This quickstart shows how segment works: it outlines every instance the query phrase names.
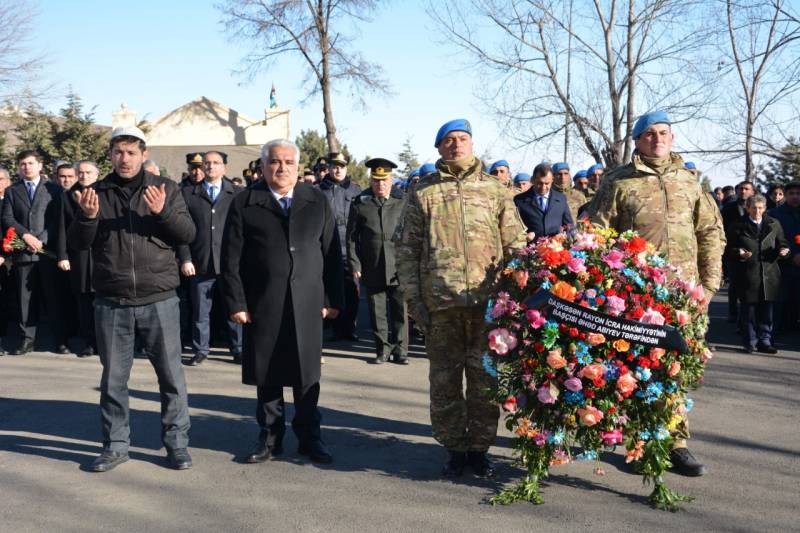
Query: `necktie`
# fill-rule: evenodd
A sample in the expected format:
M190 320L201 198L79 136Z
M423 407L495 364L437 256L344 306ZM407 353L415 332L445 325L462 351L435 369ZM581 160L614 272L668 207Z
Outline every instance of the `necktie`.
M36 188L35 187L34 183L29 181L30 182L26 182L26 184L28 192L29 199L32 203L34 197Z
M286 214L288 214L291 206L291 199L288 197L283 197L279 199L281 206Z
M215 202L218 194L218 189L217 187L213 185L209 187L209 195L212 202L213 203Z
M546 198L543 196L539 196L539 206L542 212L546 211Z

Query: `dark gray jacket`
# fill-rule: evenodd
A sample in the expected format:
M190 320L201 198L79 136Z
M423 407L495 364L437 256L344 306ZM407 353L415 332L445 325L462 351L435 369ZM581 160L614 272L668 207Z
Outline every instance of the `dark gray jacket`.
M327 175L320 184L319 189L327 199L332 208L339 236L342 257L346 259L346 236L347 222L351 204L362 192L361 188L347 177L339 184Z
M41 178L32 202L29 198L24 180L18 181L6 189L2 209L2 215L3 237L9 227L14 227L17 234L20 238L26 233L30 233L41 241L44 248L56 254L56 243L60 214L60 205L63 189L54 182ZM34 262L39 261L42 256L38 254L32 254L26 251L14 252L14 262L19 263Z

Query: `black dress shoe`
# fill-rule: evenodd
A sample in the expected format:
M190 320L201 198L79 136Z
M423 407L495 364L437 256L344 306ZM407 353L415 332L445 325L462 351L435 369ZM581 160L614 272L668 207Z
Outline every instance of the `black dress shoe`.
M407 365L409 364L409 360L407 356L408 355L402 355L395 353L392 356L392 362L396 364L403 365Z
M33 351L34 346L32 341L24 342L14 349L9 352L9 355L18 356L24 355Z
M281 455L283 452L282 444L277 443L271 447L267 446L266 442L259 442L252 452L246 457L245 462L253 464L258 463L262 463L275 456Z
M752 354L755 352L755 348L752 346L744 346L743 348L743 352L748 354Z
M87 346L77 353L77 357L82 358L89 357L95 355L96 355L96 350L93 346L89 345L87 345Z
M467 460L467 454L464 452L452 451L448 450L449 457L442 469L442 475L446 477L460 477L463 473L464 468Z
M704 475L706 472L704 465L697 461L687 448L677 448L670 451L670 460L673 466L675 472L685 476L696 477Z
M759 344L756 349L760 352L768 354L773 354L773 355L778 353L778 351L774 346L766 344Z
M374 364L382 364L387 362L389 357L385 354L378 354L374 360Z
M468 461L475 475L479 477L492 478L495 474L495 470L487 452L469 451L467 457Z
M242 361L242 358L240 353L232 353L232 359L233 363L241 365Z
M301 442L298 448L298 453L309 457L314 462L324 464L330 464L334 459L321 440L311 440L313 441Z
M54 353L58 354L65 355L70 353L70 350L66 344L59 344L54 351Z
M90 466L90 470L94 472L106 472L112 470L117 466L129 460L129 457L127 453L104 450L93 462Z
M187 366L197 366L201 364L207 359L207 355L201 354L195 354L187 363L186 362Z
M186 448L180 448L173 450L169 450L167 454L167 459L171 468L178 470L184 470L192 467L192 460Z

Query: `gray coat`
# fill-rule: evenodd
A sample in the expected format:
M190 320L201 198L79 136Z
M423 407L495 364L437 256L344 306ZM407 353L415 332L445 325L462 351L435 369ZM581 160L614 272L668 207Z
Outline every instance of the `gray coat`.
M348 177L338 183L327 175L320 184L319 189L327 199L332 209L338 232L342 258L346 258L346 231L349 212L351 204L362 192L361 188Z
M395 263L395 244L392 239L403 212L404 201L403 193L393 188L390 195L382 204L370 190L365 191L352 203L348 220L346 237L347 243L347 260L351 272L361 272L363 284L370 290L379 290L399 284Z
M44 248L52 253L56 252L56 241L60 218L60 204L63 190L57 183L41 178L31 203L24 180L20 179L6 189L2 208L3 236L9 227L14 227L17 235L21 238L26 233L30 233L41 241ZM40 260L41 254L32 254L27 251L14 252L14 261L18 263L35 262Z

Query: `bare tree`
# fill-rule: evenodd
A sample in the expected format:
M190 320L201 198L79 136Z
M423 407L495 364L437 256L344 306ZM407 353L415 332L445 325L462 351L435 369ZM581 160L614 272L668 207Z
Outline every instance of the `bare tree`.
M726 21L729 44L729 66L737 79L739 91L734 94L733 104L740 113L726 113L735 138L727 148L728 153L743 154L745 161L745 179L752 181L755 177L757 169L753 159L756 154L774 155L780 160L781 150L788 138L784 132L791 130L795 134L797 94L800 89L800 22L797 15L784 0L725 0Z
M351 50L352 38L340 30L351 22L366 22L377 5L377 0L230 0L216 7L222 11L226 28L232 37L253 44L254 49L244 60L244 72L252 77L284 54L293 55L305 66L308 81L314 80L313 88L306 94L308 98L321 92L327 144L330 151L340 151L333 114L332 97L332 86L340 81L350 85L352 95L361 104L365 93L388 94L388 85L382 76L382 70L379 65L366 61L359 52Z
M464 0L443 4L430 2L429 12L448 40L465 51L477 67L486 73L480 80L498 80L482 88L485 104L506 124L506 131L521 147L546 142L574 131L584 151L596 160L612 167L629 160L633 149L630 131L637 115L653 109L666 109L683 121L704 114L713 98L710 79L717 74L700 52L708 46L709 29L700 22L701 2L690 0L573 0L566 9L564 2L552 0ZM568 75L570 80L568 92L566 85Z
M34 20L37 14L29 2L22 0L3 0L0 4L0 100L7 100L24 99L25 95L34 96L32 84L37 81L37 76L43 65L43 57L35 53L30 45L30 37L34 29Z

